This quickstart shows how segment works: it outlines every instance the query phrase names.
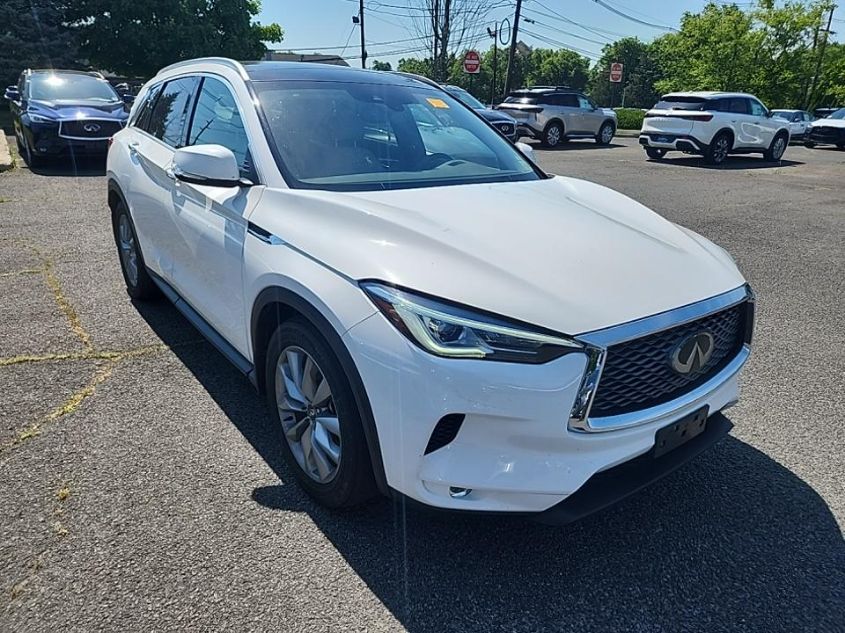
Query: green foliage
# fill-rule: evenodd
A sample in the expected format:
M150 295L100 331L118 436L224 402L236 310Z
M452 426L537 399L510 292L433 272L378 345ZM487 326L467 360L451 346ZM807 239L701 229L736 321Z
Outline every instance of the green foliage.
M392 69L390 62L382 62L375 59L372 63L371 67L373 70L386 71L391 71Z
M401 72L411 73L421 75L427 77L432 77L432 59L401 58L397 65L397 70Z
M624 38L603 47L601 58L591 70L589 84L589 92L594 101L603 105L618 105L622 102L623 92L625 105L637 107L651 107L656 101L658 96L653 85L662 76L652 47L635 38ZM623 64L623 81L618 84L612 84L609 80L610 64L617 61Z
M162 67L181 60L210 55L231 57L237 59L258 59L267 50L263 42L281 42L284 33L278 24L262 25L252 21L261 8L259 0L63 0L65 15L77 36L82 52L93 66L131 76L151 76Z
M17 83L20 72L26 68L78 68L76 42L71 32L62 25L62 15L55 0L1 0L0 5L0 91L8 85Z
M643 110L636 108L617 108L615 109L618 119L618 128L628 130L641 130L644 114Z

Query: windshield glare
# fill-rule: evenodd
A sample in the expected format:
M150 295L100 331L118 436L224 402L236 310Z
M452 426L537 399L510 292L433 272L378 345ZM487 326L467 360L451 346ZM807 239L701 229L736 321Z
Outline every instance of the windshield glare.
M691 96L665 96L652 108L659 110L679 110L698 111L704 109L707 99Z
M326 82L275 81L255 83L259 100L285 178L292 187L334 190L373 190L534 180L541 177L517 149L476 115L446 93L423 86Z
M476 109L485 109L485 106L481 102L468 92L466 90L456 87L447 87L446 89L451 95L470 107Z
M838 110L829 115L827 118L832 119L845 119L845 108L842 108Z
M66 100L92 100L110 102L121 100L116 92L107 81L88 75L64 74L33 74L29 82L30 90L29 98L37 100L53 101Z

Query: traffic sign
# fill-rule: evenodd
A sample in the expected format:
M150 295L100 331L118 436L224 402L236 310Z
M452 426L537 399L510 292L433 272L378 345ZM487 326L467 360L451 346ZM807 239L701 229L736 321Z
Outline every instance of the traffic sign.
M622 81L623 71L623 63L613 62L610 66L610 82L616 83L620 83Z
M479 54L475 51L469 50L465 55L463 62L463 69L465 73L472 74L476 74L480 72L480 68L481 62Z

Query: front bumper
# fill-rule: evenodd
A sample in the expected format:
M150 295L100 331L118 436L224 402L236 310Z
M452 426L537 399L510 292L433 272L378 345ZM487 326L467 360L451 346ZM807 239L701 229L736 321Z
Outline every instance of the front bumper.
M573 426L569 414L583 394L584 376L588 374L588 354L572 353L539 366L465 359L443 359L421 351L396 330L379 312L351 328L344 336L368 394L376 424L388 487L426 505L454 510L530 513L546 511L572 496L596 475L648 453L653 448L656 431L705 406L714 414L734 404L738 398L738 372L748 355L747 345L728 367L687 395L625 420L625 427L582 430ZM426 452L438 421L449 415L464 416L455 438L434 451Z
M820 144L827 144L838 145L845 144L845 128L835 128L813 127L808 134L808 140L813 143Z

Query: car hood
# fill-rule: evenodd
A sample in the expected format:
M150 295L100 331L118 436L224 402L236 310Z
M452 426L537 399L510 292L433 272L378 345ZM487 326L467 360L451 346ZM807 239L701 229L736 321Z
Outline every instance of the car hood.
M325 265L354 280L377 279L565 333L577 334L637 319L717 295L745 283L728 253L692 232L679 227L622 194L589 182L559 176L531 182L466 185L358 193L268 189L250 220Z
M479 109L475 110L478 114L490 122L506 122L515 124L516 122L514 118L503 112L484 108L486 109Z
M51 116L57 119L80 119L89 118L122 120L128 118L123 101L107 103L100 101L77 100L73 101L58 101L30 100L28 104L28 110L44 116Z
M818 119L812 122L811 125L813 127L826 127L841 128L845 129L845 119L836 119L825 118L821 119Z

